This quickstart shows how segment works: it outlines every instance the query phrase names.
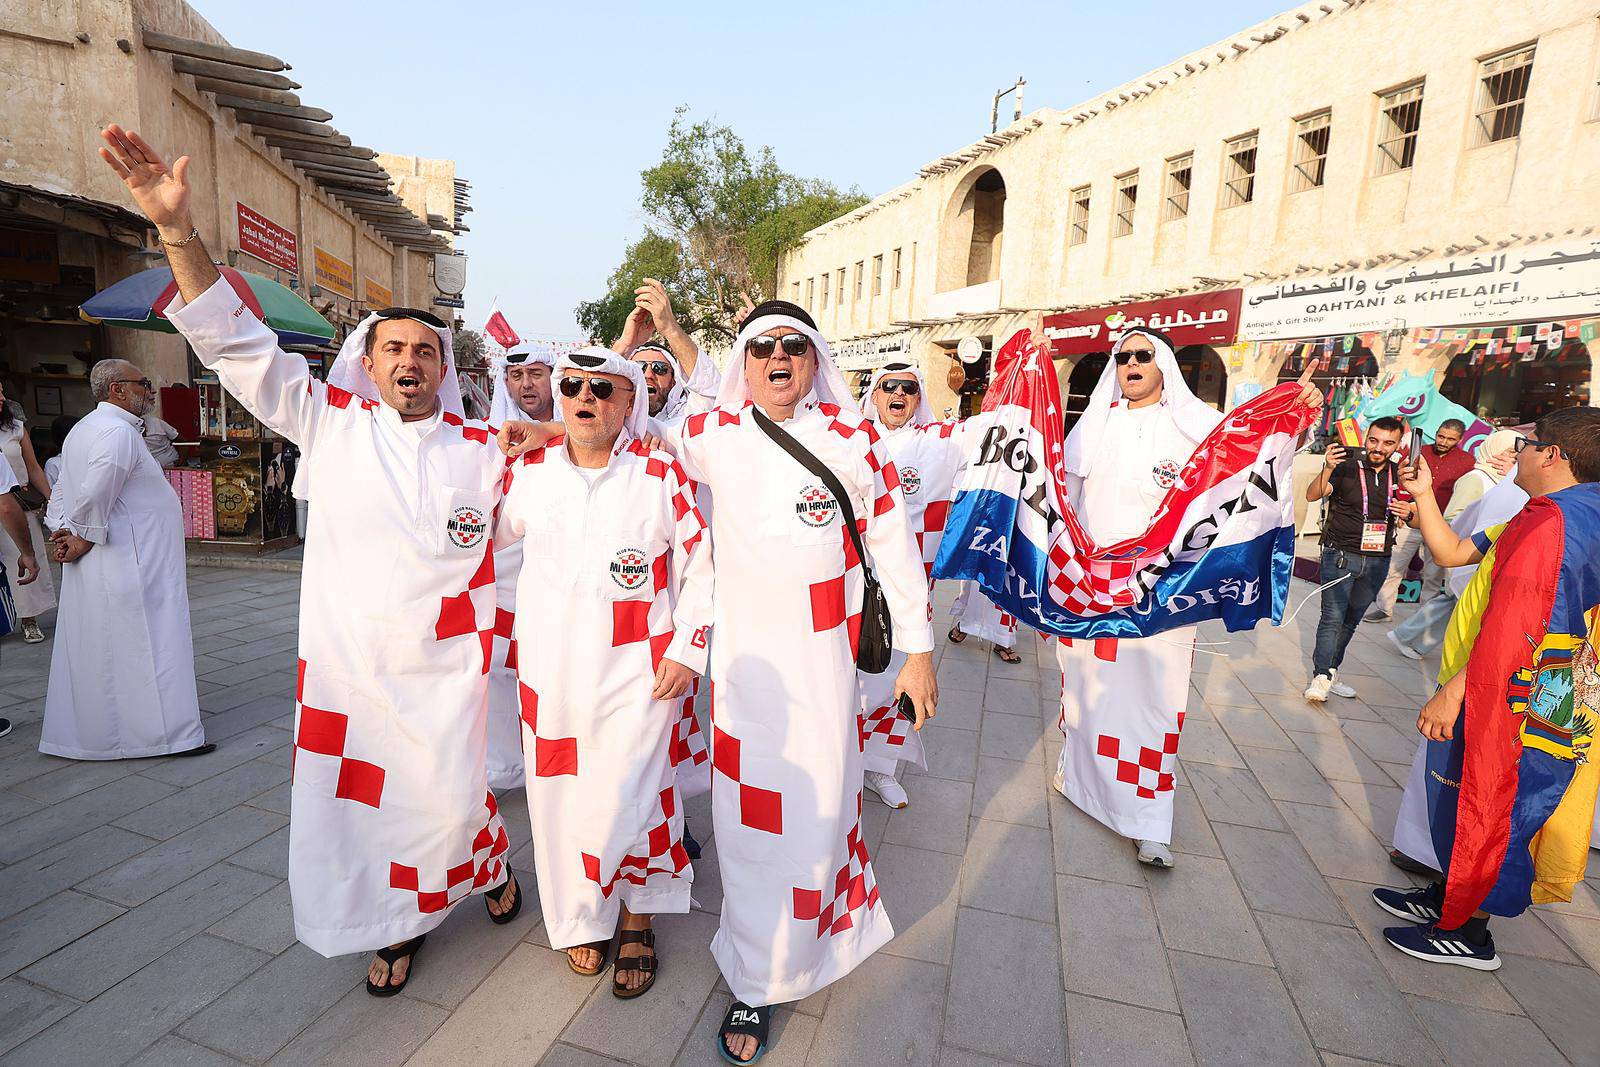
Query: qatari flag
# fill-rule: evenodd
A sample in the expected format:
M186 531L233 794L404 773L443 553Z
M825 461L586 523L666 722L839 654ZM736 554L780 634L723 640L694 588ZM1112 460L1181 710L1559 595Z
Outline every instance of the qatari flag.
M1291 576L1294 532L1292 466L1297 440L1318 414L1297 401L1299 383L1284 383L1232 411L1196 448L1143 534L1109 546L1096 545L1072 510L1062 463L1064 428L1057 382L1047 345L1035 344L1026 329L1013 336L998 354L994 379L971 433L977 444L958 483L934 570L935 577L975 580L997 607L1044 633L1073 638L1137 638L1220 618L1230 631L1251 629L1261 618L1281 619Z
M505 316L498 308L496 300L491 307L491 311L485 323L484 329L503 349L508 349L520 343L520 338L512 328Z

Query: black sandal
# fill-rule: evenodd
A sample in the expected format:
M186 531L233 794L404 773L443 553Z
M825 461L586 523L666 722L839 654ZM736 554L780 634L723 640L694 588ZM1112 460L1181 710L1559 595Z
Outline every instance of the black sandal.
M993 647L994 655L1002 661L1008 664L1016 664L1021 662L1021 656L1013 649L996 644Z
M965 640L967 635L960 629L960 625L957 624L952 627L947 636L948 641L953 644L960 644Z
M570 948L557 950L565 955L570 969L575 973L587 977L592 977L597 975L605 968L611 939L573 946ZM599 955L599 960L592 969L581 968L576 964L571 955L571 948L585 948L596 951Z
M752 1007L736 1000L730 1007L721 1027L717 1039L717 1049L726 1062L736 1064L750 1064L760 1059L766 1053L771 1015L771 1006ZM758 1046L753 1055L747 1059L738 1059L728 1050L725 1038L734 1035L749 1035L757 1038Z
M488 913L492 922L502 925L512 922L520 912L523 898L520 892L520 886L514 874L508 869L508 878L495 900L496 904L504 907L504 900L506 892L511 889L516 889L514 900L509 909L497 915L490 909ZM490 893L486 893L484 897L487 911Z
M385 998L399 994L409 982L413 972L414 960L426 938L426 933L393 947L379 948L375 956L389 966L389 978L393 976L395 962L401 959L407 959L411 962L404 981L397 986L391 984L386 980L384 985L376 986L369 977L366 982L366 990L371 996Z
M619 999L632 999L642 995L652 987L659 968L659 959L653 951L655 941L653 929L639 930L624 930L619 933L618 939L619 953L614 965L612 994ZM628 990L619 980L623 972L635 970L645 973L646 981L636 989ZM650 950L636 957L626 958L621 955L620 946L627 944L641 944Z

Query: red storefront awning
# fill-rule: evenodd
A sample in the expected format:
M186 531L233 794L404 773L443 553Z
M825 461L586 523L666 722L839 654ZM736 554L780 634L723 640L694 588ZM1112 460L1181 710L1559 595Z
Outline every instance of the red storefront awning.
M1051 344L1052 355L1058 357L1108 351L1125 330L1139 326L1146 326L1168 336L1177 348L1192 345L1228 345L1236 341L1242 292L1239 288L1164 299L1131 303L1088 310L1046 315L1043 320L1044 331Z

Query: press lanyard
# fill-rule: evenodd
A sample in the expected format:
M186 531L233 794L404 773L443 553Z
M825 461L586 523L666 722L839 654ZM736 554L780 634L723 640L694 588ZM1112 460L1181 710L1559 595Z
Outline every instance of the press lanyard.
M1365 467L1358 464L1359 476L1362 498L1362 522L1372 521L1369 510L1369 495ZM1386 463L1384 492L1385 496L1385 509L1392 499L1393 491L1393 478L1392 465ZM1373 482L1375 486L1378 479L1377 472L1373 471ZM1387 522L1387 510L1382 518Z

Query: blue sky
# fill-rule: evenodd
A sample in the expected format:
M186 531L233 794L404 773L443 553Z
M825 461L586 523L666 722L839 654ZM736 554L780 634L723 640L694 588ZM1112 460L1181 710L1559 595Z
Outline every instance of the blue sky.
M189 0L235 46L269 52L290 62L304 103L334 112L333 123L357 143L392 152L454 158L474 197L461 245L471 256L465 320L479 328L494 296L522 336L577 337L574 305L598 295L626 245L642 231L638 173L658 161L675 106L731 126L751 145L771 145L784 168L875 195L910 178L922 164L987 133L992 93L1024 75L1026 109L1067 106L1294 5L1292 0L1149 0L1145 2L873 3L820 0L783 7L771 4L440 3L397 0L384 4L294 0Z

